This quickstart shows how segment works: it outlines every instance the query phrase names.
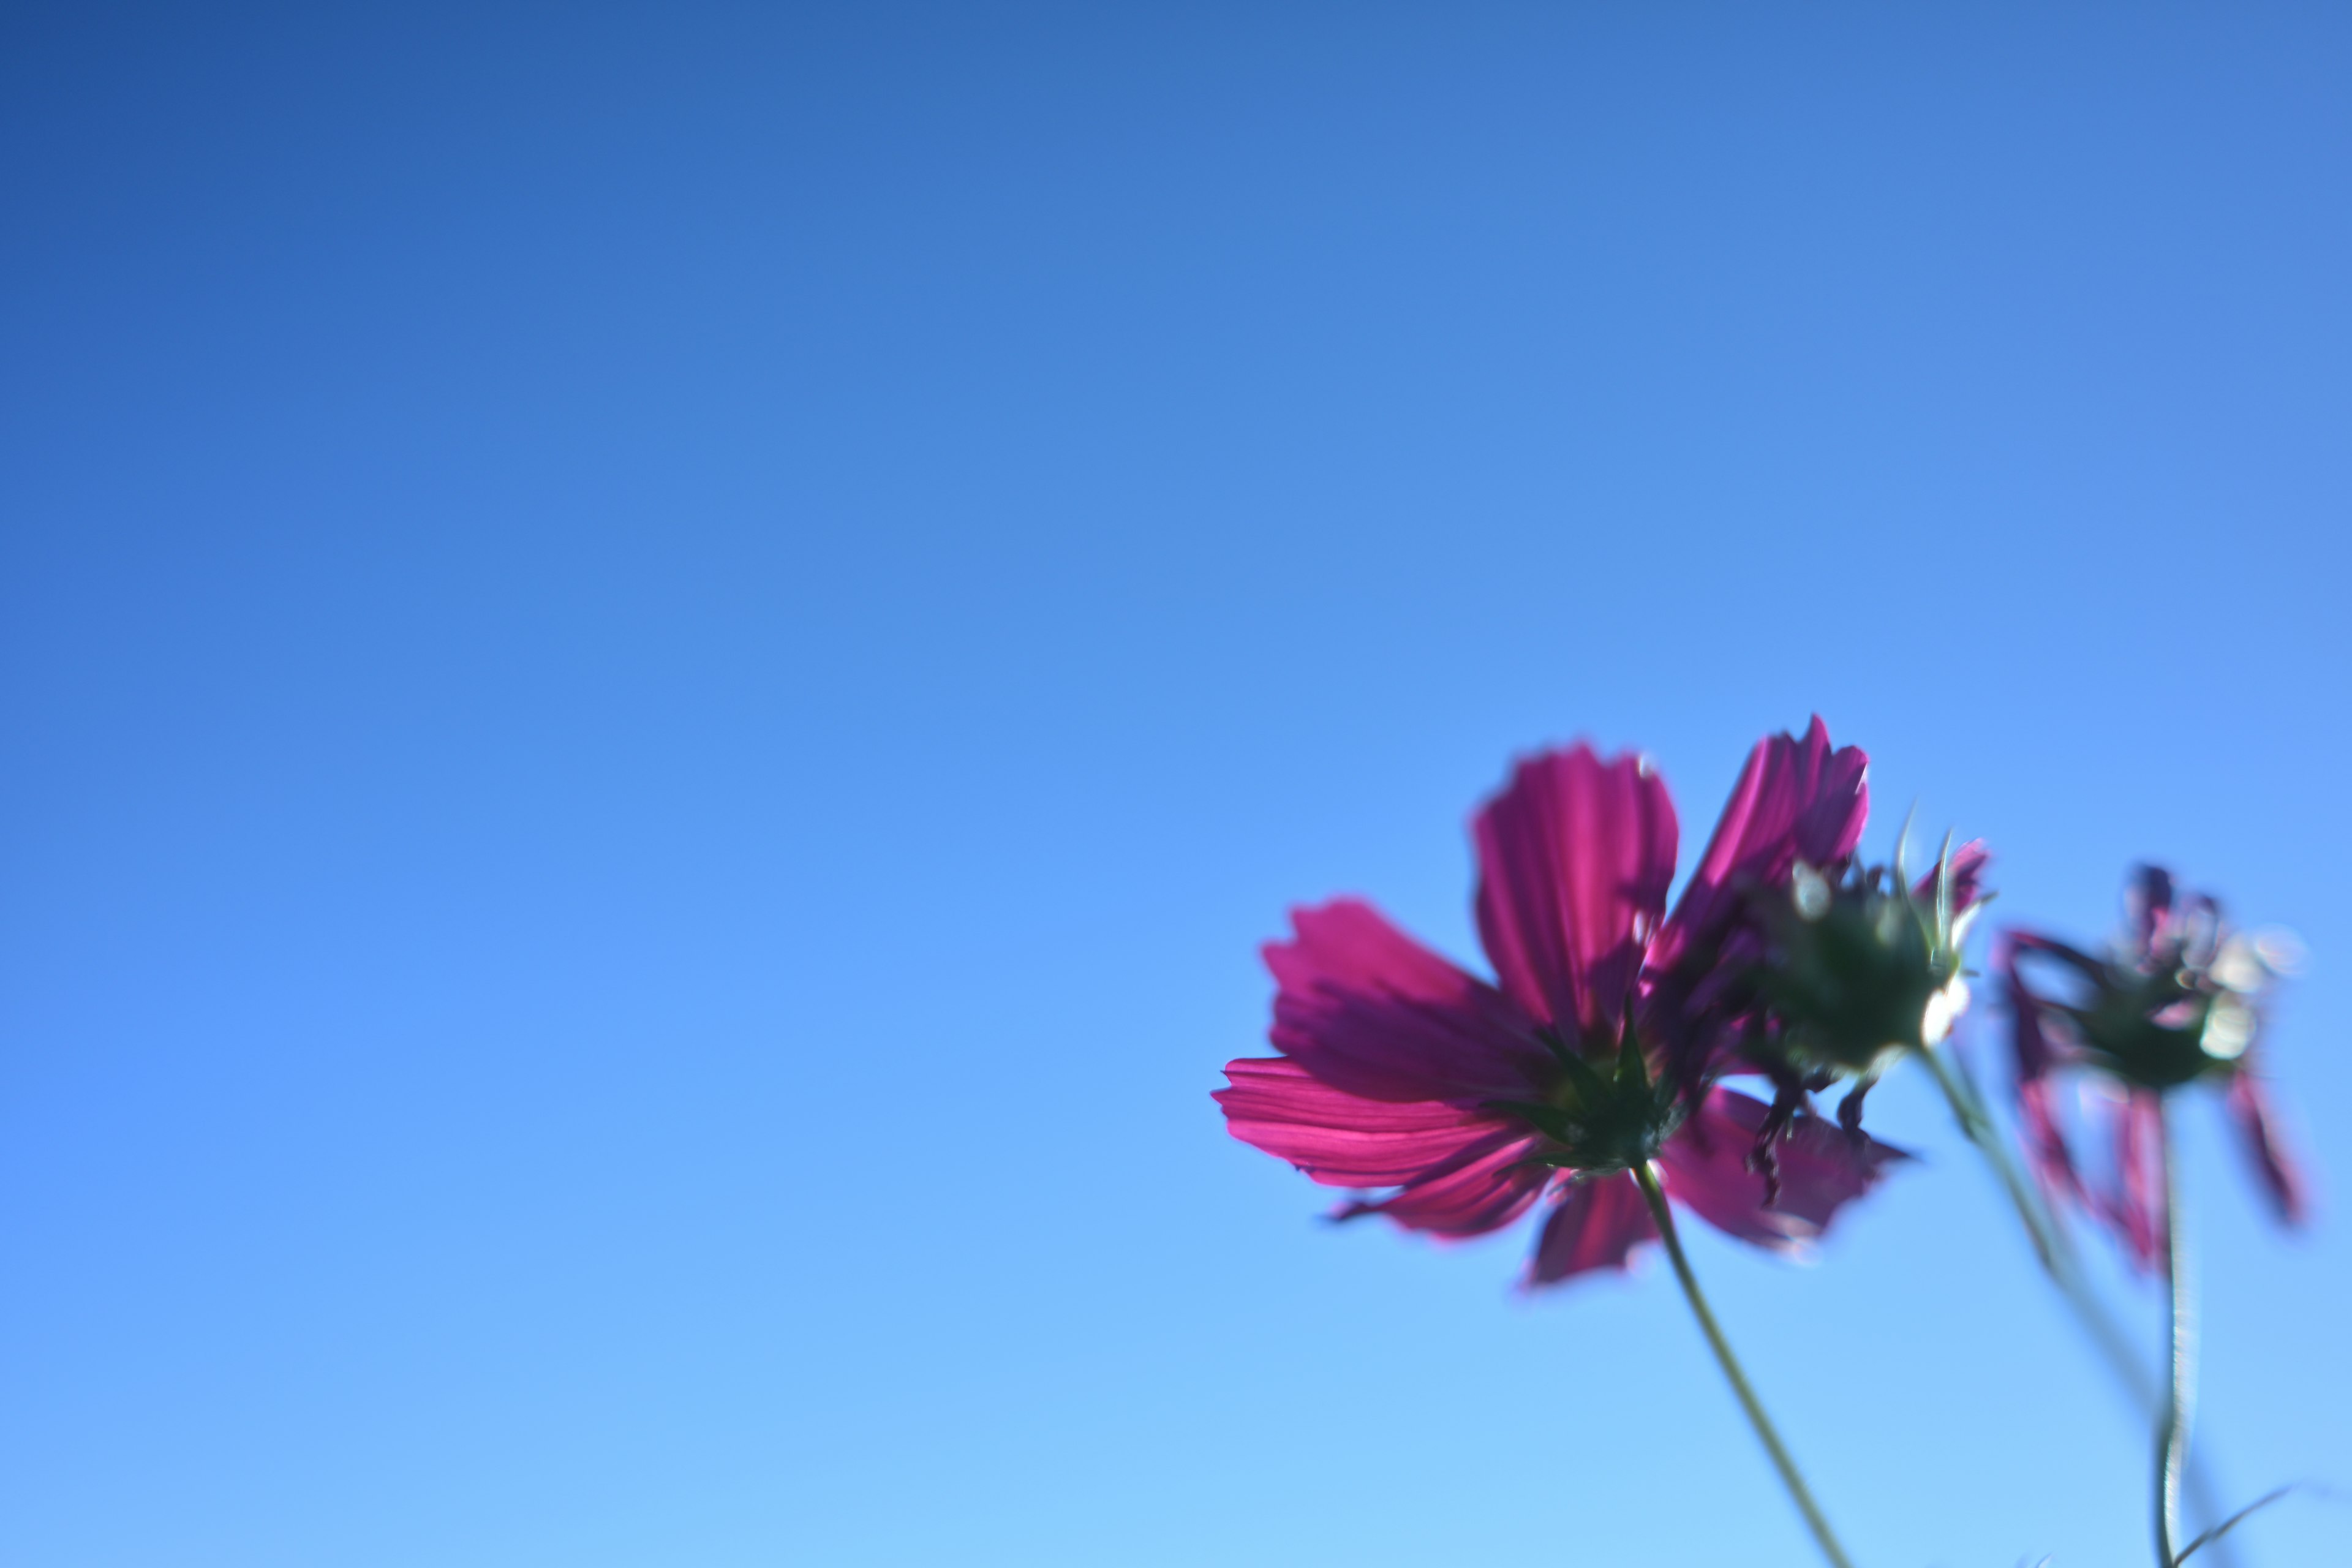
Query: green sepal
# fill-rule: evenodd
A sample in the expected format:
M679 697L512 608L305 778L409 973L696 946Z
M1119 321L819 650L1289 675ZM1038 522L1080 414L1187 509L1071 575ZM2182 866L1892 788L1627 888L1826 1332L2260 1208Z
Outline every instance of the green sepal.
M1561 1144L1572 1144L1577 1139L1577 1126L1563 1108L1538 1102L1498 1100L1485 1102L1485 1108L1509 1114L1528 1122L1548 1137Z

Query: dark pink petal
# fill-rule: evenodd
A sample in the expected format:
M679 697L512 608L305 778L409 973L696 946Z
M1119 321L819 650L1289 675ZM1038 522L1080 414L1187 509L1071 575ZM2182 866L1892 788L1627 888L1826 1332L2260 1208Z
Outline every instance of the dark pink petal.
M1956 915L1970 908L1982 895L1983 875L1990 858L1990 852L1981 839L1969 841L1952 851L1953 911ZM1935 895L1938 876L1937 870L1932 868L1915 883L1914 891L1919 899L1931 900Z
M2147 957L2165 935L2173 920L2176 888L2168 870L2158 866L2146 864L2136 867L2126 892L2126 927L2137 955Z
M1664 1146L1657 1164L1669 1196L1718 1229L1737 1238L1775 1251L1793 1251L1808 1229L1765 1205L1765 1178L1747 1164L1755 1142L1754 1130L1723 1115L1716 1101L1729 1092L1718 1089L1710 1094L1708 1102ZM1745 1096L1730 1095L1762 1112L1763 1106Z
M2078 1204L2087 1204L2087 1195L2055 1111L2053 1097L2056 1090L2051 1079L2038 1077L2020 1079L2016 1091L2024 1153L2029 1169L2053 1205L2062 1199Z
M1995 961L2011 1019L2014 1073L2021 1094L2025 1086L2039 1082L2048 1074L2055 1061L2042 1021L2040 998L2026 986L2019 968L2019 955L2037 940L2016 932L2005 932L1998 947Z
M1664 784L1635 756L1603 763L1586 743L1519 763L1507 786L1482 810L1474 825L1481 873L1475 909L1481 938L1505 991L1541 1021L1583 1037L1613 1038L1647 943L1664 910L1677 848L1675 816Z
M1777 1210L1804 1222L1813 1234L1824 1233L1840 1208L1875 1187L1888 1166L1912 1159L1906 1152L1864 1135L1857 1142L1833 1122L1811 1114L1797 1117L1775 1148L1782 1188L1774 1205Z
M2275 1126L2275 1119L2262 1084L2249 1072L2241 1070L2232 1077L2227 1094L2227 1104L2260 1180L2281 1217L2288 1223L2301 1223L2307 1212L2307 1195L2298 1163L2287 1156Z
M1367 903L1343 900L1293 911L1295 940L1267 944L1263 954L1278 984L1271 1042L1328 1084L1353 1094L1379 1100L1442 1100L1470 1102L1496 1099L1538 1099L1556 1065L1534 1034L1534 1023L1514 1001L1404 935Z
M1653 957L1653 966L1664 971L1693 952L1704 956L1738 921L1743 899L1750 889L1782 886L1799 858L1819 868L1844 858L1858 842L1867 817L1866 754L1856 747L1832 749L1825 726L1816 715L1802 741L1785 733L1767 738L1755 746Z
M1555 1174L1551 1168L1528 1163L1532 1142L1522 1130L1505 1128L1496 1131L1486 1142L1474 1147L1459 1164L1426 1171L1388 1198L1348 1204L1333 1215L1341 1220L1378 1213L1405 1227L1451 1238L1482 1235L1509 1224L1526 1211Z
M1620 1172L1580 1181L1564 1188L1543 1226L1525 1279L1529 1287L1556 1283L1578 1274L1603 1268L1625 1269L1633 1247L1655 1238L1656 1232L1646 1204L1632 1173Z
M1285 1058L1242 1058L1226 1065L1230 1087L1215 1093L1233 1136L1288 1162L1321 1184L1370 1189L1407 1184L1457 1166L1484 1153L1499 1133L1524 1139L1525 1129L1488 1112L1433 1100L1403 1101L1361 1098L1321 1081L1299 1063Z
M2153 1090L2133 1089L2115 1110L2112 1124L2112 1146L2117 1176L2105 1205L2105 1216L2123 1241L2132 1261L2144 1271L2161 1269L2168 1221L2162 1175L2166 1137L2160 1096Z
M1658 1160L1668 1194L1721 1231L1753 1244L1783 1252L1822 1233L1840 1207L1875 1186L1887 1164L1907 1158L1902 1152L1866 1137L1857 1143L1841 1129L1817 1116L1801 1112L1774 1146L1782 1190L1769 1206L1763 1176L1748 1164L1768 1107L1748 1095L1717 1088L1666 1144Z

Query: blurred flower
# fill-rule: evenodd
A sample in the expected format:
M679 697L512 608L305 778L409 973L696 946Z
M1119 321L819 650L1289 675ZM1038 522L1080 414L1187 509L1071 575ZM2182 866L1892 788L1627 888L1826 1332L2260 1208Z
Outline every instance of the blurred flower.
M1671 919L1664 910L1676 855L1676 818L1663 782L1632 756L1603 762L1586 744L1526 760L1476 819L1478 931L1500 984L1483 983L1408 937L1366 903L1346 899L1294 912L1295 938L1265 949L1278 987L1270 1037L1281 1056L1233 1061L1219 1100L1233 1134L1331 1186L1389 1191L1345 1205L1338 1218L1378 1213L1406 1227L1454 1238L1493 1232L1548 1198L1549 1206L1527 1276L1532 1285L1624 1264L1633 1248L1656 1233L1630 1170L1654 1160L1667 1194L1730 1236L1787 1250L1820 1233L1842 1205L1866 1191L1898 1152L1801 1113L1788 1118L1777 1191L1747 1161L1769 1112L1762 1101L1715 1086L1706 1053L1665 1048L1663 1027L1687 1040L1711 1037L1706 998L1736 932L1741 889L1786 876L1801 849L1849 850L1863 808L1862 754L1832 752L1818 719L1804 742L1774 736L1758 746L1699 868Z
M2011 1013L2019 1111L2029 1163L2047 1193L2106 1222L2142 1268L2159 1265L2165 1232L2161 1096L2199 1080L2219 1083L2261 1184L2282 1218L2295 1223L2305 1212L2305 1181L2282 1143L2259 1068L2260 1031L2271 987L2292 968L2296 949L2283 933L2240 933L2229 930L2213 898L2182 895L2165 868L2143 865L2127 886L2126 931L2100 957L2053 938L2021 930L2004 932L2000 968ZM2112 1173L2103 1184L2088 1181L2053 1096L2062 1070L2087 1078L2097 1087ZM2064 996L2028 983L2028 963L2070 988Z

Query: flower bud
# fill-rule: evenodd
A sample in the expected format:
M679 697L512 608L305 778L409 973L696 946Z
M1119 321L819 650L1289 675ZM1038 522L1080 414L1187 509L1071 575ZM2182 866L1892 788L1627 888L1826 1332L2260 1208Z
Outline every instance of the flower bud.
M1819 1079L1850 1075L1868 1081L1899 1052L1932 1047L1945 1038L1970 999L1962 971L1961 948L1979 901L1956 912L1954 859L1947 848L1935 876L1913 889L1900 868L1851 868L1838 879L1801 861L1794 868L1786 903L1768 902L1760 911L1772 949L1758 977L1769 1016L1768 1053L1801 1076Z

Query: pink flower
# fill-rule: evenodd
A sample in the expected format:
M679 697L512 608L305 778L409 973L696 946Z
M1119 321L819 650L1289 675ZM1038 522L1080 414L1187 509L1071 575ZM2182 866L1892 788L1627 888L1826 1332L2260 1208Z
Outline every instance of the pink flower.
M2286 963L2279 941L2230 932L2210 896L2182 897L2163 868L2141 866L2127 889L2126 932L2101 958L2044 934L2004 931L2000 965L2011 1012L2019 1112L2028 1162L2053 1203L2081 1209L2107 1225L2143 1270L2161 1267L2165 1232L2161 1096L2195 1081L2219 1082L2258 1181L2282 1218L2294 1224L2307 1208L2304 1177L2284 1149L2259 1068L2259 1036L2269 989ZM2107 1177L2095 1183L2087 1177L2056 1098L2062 1069L2102 1085ZM2027 961L2053 965L2069 978L2066 1000L2028 984Z
M1818 718L1803 740L1777 735L1757 746L1696 871L1670 918L1665 909L1678 847L1675 814L1663 782L1635 757L1602 761L1586 744L1527 759L1475 819L1478 931L1498 983L1486 984L1412 940L1365 902L1347 899L1294 911L1295 938L1264 950L1278 987L1270 1039L1281 1056L1230 1062L1219 1100L1233 1134L1329 1185L1366 1191L1338 1217L1374 1214L1442 1237L1471 1237L1507 1226L1540 1202L1549 1205L1527 1277L1532 1286L1625 1263L1633 1248L1656 1234L1631 1168L1654 1160L1668 1194L1723 1231L1760 1246L1788 1251L1822 1232L1841 1205L1866 1191L1898 1152L1800 1112L1780 1136L1778 1192L1749 1163L1768 1107L1713 1083L1713 1047L1669 1049L1670 1041L1712 1041L1725 1022L1707 1012L1710 976L1748 941L1739 908L1753 889L1784 884L1801 855L1829 860L1850 852L1867 808L1861 752L1834 752Z

